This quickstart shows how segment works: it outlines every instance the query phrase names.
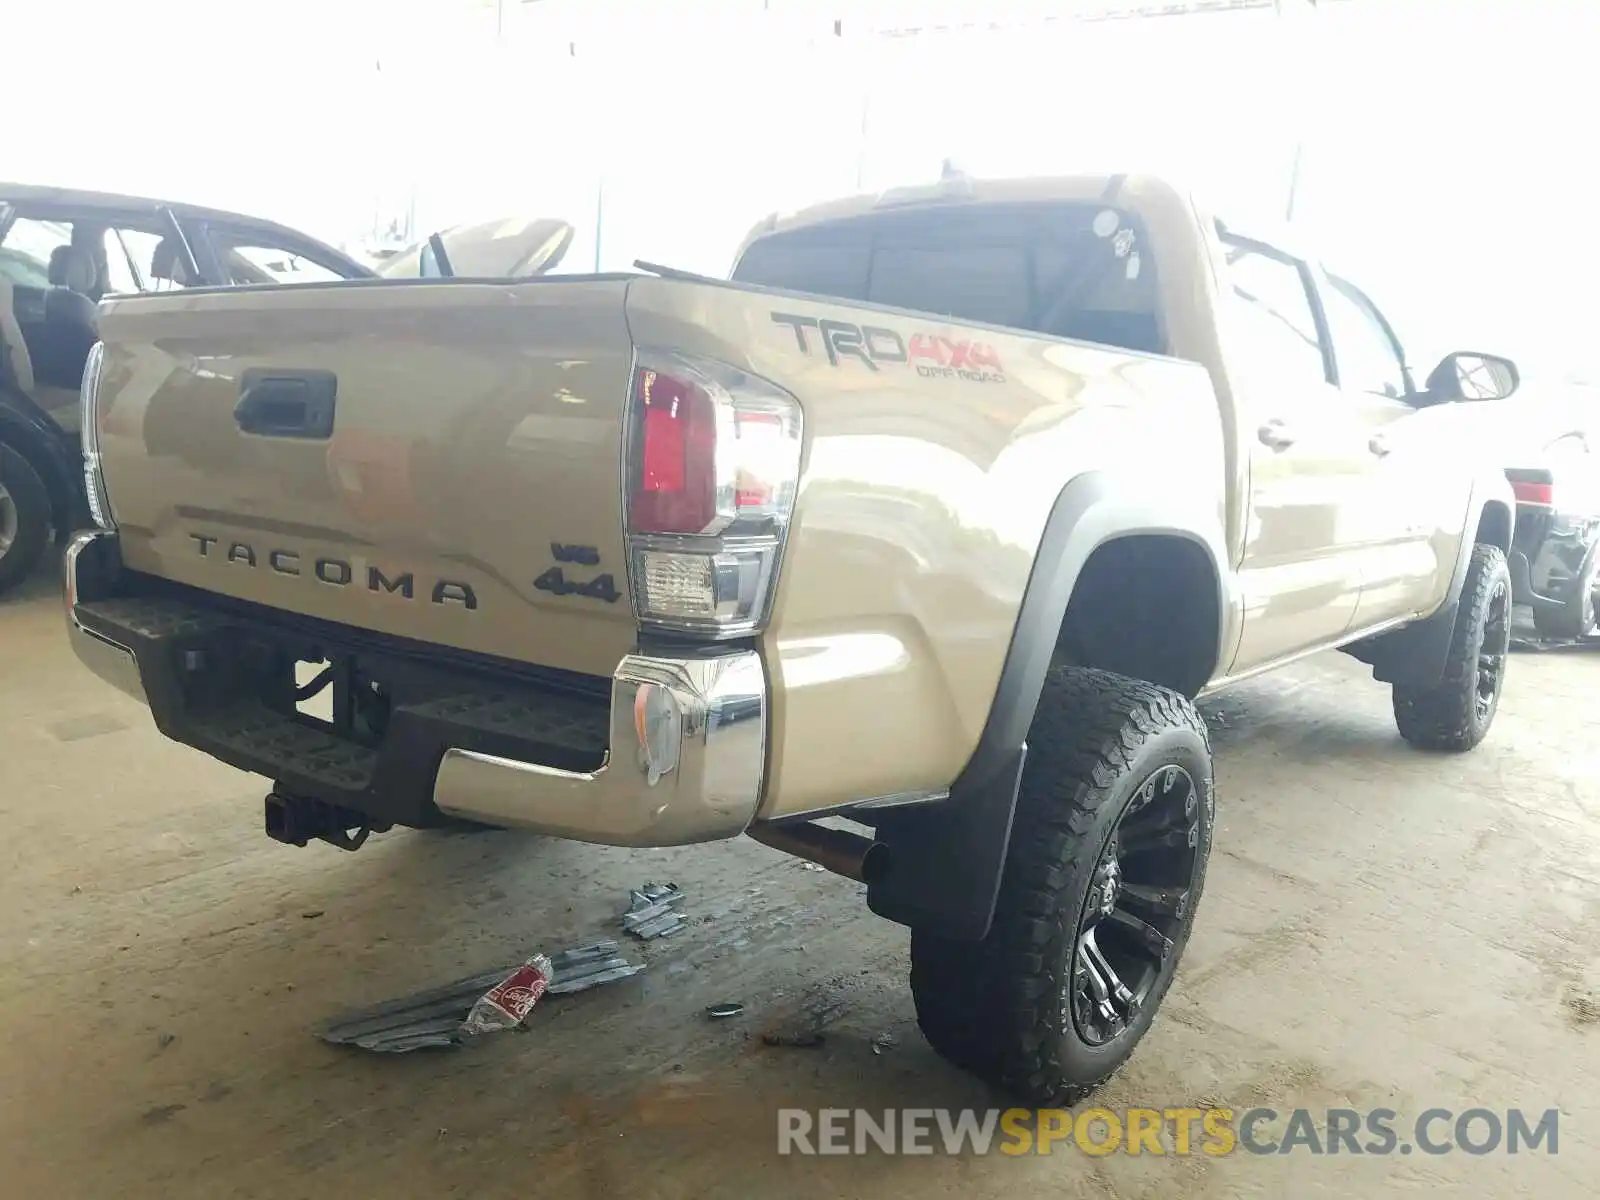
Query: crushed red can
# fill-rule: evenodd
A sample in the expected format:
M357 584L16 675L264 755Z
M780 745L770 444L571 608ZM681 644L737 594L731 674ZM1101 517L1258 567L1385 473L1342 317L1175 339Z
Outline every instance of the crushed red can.
M465 1035L476 1035L513 1028L522 1024L534 1006L550 985L553 973L551 962L547 955L539 954L530 959L478 999L464 1018L460 1028Z

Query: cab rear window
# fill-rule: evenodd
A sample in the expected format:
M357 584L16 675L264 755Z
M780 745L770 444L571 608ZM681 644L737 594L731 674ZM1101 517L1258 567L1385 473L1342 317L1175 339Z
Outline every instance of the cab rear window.
M1154 281L1155 266L1137 220L1119 209L1090 203L961 206L880 212L768 236L750 244L732 274L735 281L941 314L957 320L1104 343L1143 352L1163 352Z

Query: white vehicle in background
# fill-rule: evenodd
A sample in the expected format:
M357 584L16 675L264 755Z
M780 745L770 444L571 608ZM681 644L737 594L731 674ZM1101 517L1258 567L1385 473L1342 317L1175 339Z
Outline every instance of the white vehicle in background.
M570 246L576 231L569 222L552 218L503 218L483 223L453 226L434 235L443 245L447 259L446 270L440 270L431 249L432 238L417 243L385 259L374 268L381 277L394 278L448 275L473 278L523 278L543 274L559 264Z

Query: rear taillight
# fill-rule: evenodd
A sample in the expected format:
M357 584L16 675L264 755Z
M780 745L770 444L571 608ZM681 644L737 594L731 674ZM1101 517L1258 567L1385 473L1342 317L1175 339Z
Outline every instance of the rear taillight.
M85 365L80 388L80 437L83 454L83 473L87 501L91 516L98 526L106 530L115 530L115 525L105 492L98 447L98 395L103 357L103 344L98 342L91 349Z
M766 381L719 362L677 352L639 350L631 400L626 502L630 576L635 608L642 623L713 637L741 636L758 630L765 621L798 483L801 445L801 411L795 398Z
M1554 507L1553 482L1545 481L1511 480L1514 497L1518 503L1550 507Z
M630 526L637 532L691 535L714 531L719 517L716 465L718 407L708 391L697 383L645 367L637 368L634 381L635 419L639 427L638 477L630 505Z

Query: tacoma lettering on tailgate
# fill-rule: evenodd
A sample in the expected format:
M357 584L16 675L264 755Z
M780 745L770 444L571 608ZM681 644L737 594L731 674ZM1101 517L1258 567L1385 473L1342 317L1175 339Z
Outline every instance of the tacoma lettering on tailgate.
M366 565L363 574L352 561L330 556L319 556L308 561L298 550L281 547L259 547L240 541L227 541L215 536L192 533L188 537L196 544L199 556L294 577L310 576L327 585L338 587L358 586L369 592L395 596L408 601L416 599L418 589L414 573L409 571L390 575L377 565ZM440 578L424 589L432 604L458 604L470 611L478 608L478 601L471 584Z

